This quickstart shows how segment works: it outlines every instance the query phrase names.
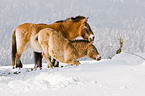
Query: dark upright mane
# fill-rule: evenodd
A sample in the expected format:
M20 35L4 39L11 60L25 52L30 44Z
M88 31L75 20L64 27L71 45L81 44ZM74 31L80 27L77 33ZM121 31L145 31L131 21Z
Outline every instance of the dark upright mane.
M60 23L65 22L71 19L72 20L74 21L72 22L79 22L81 20L87 18L83 16L75 16L77 17L72 17L68 18L65 20L61 20L54 22L56 23Z
M85 40L68 40L72 43L77 42L82 42L89 43L91 41Z
M75 18L73 17L70 18L75 22L77 22L83 19L85 19L85 17L83 16L76 16Z
M48 24L42 23L37 23L40 25L46 25Z

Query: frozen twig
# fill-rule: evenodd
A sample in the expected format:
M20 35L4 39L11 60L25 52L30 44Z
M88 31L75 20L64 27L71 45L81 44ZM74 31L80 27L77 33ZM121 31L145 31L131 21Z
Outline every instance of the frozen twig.
M143 59L144 61L145 59L145 58L137 54L130 52L125 52L133 55L134 55Z

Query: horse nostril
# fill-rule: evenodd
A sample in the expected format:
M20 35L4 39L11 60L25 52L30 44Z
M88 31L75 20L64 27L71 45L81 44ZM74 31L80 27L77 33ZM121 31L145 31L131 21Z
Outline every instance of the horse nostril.
M97 61L100 61L101 59L101 55L98 59L97 57Z
M89 41L94 41L94 37L95 39L94 35L91 34L89 38Z
M94 40L95 39L94 35L92 39Z
M90 38L90 41L94 41L95 37L93 36L94 37Z

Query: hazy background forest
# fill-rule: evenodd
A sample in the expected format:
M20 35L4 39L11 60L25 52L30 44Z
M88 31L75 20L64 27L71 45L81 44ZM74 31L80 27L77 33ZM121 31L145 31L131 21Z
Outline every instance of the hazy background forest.
M11 36L14 29L19 25L27 22L28 23L45 23L49 24L54 23L54 22L59 20L63 20L69 17L74 17L78 15L82 15L86 17L90 17L88 22L90 25L95 35L95 41L94 43L103 58L108 58L113 56L119 47L118 39L120 35L121 35L124 42L123 49L124 52L145 52L145 1L143 0L0 0L0 55L0 65L11 65ZM29 50L24 53L22 57L22 62L25 63L33 63L33 55L31 50ZM85 59L87 58L82 58Z

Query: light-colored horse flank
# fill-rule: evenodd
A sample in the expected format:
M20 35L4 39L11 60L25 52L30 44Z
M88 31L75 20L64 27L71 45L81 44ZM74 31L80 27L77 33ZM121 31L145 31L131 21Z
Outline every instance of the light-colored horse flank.
M70 41L66 39L61 35L57 32L50 28L46 28L42 30L38 33L38 39L39 43L41 46L43 52L43 56L46 61L48 62L50 68L51 67L53 66L50 61L49 58L49 56L51 56L55 58L57 60L64 63L71 65L79 65L80 63L80 62L76 60L78 59L85 56L85 55L89 57L90 58L97 60L99 60L102 58L99 55L99 54L96 48L92 43L92 42L81 40Z
M49 25L45 24L40 24L26 23L18 26L14 31L12 35L12 65L14 69L15 63L16 60L16 67L18 67L22 68L22 64L20 59L23 52L24 52L29 48L30 48L35 52L40 52L41 47L38 42L38 40L35 40L36 35L40 32L40 30L44 29L45 28L51 28L58 32L59 33L65 38L69 40L72 40L78 37L79 36L89 40L94 40L94 35L88 23L87 22L88 18L86 18L83 16L77 16L76 18L72 17L66 20L64 20L58 21L54 23Z
M39 43L41 46L43 53L42 53L45 60L48 62L50 68L51 66L52 68L52 65L50 61L49 60L49 56L51 56L57 60L61 62L66 63L72 65L78 65L80 64L79 61L78 61L75 59L79 57L79 55L77 51L71 43L61 35L52 29L48 28L44 28L46 29L41 30L38 35L38 39Z

